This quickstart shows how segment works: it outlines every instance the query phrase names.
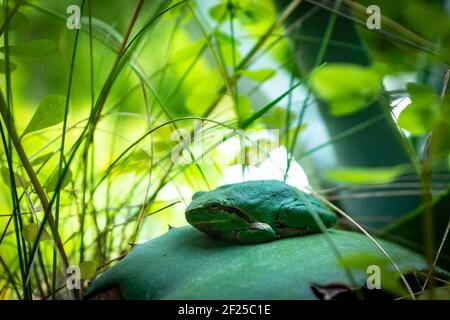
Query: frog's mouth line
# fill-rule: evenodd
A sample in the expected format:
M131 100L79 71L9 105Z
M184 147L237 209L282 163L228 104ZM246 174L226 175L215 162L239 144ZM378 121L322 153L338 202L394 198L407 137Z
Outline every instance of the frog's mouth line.
M237 216L248 223L250 223L252 222L250 218L242 211L234 207L225 206L221 206L216 210L221 210L226 212L230 214L230 215L234 215Z
M195 223L200 225L211 224L224 223L228 223L232 220L226 219L222 219L224 220L207 220L196 222Z
M232 216L236 216L248 223L252 223L253 221L249 218L247 214L240 210L236 208L228 206L223 206L221 205L214 209L215 210L210 210L210 213L218 212L223 211L227 213ZM229 220L231 219L224 219L222 220L215 220L211 221L211 220L203 222L206 223L227 222L231 221Z

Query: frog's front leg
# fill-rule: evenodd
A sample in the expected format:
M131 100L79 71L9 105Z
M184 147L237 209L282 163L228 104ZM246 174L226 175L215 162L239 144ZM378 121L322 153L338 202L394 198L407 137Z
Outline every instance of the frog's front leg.
M270 225L265 223L255 222L250 224L246 229L237 230L235 234L235 238L238 242L243 243L259 243L268 242L274 240L277 236L275 232Z

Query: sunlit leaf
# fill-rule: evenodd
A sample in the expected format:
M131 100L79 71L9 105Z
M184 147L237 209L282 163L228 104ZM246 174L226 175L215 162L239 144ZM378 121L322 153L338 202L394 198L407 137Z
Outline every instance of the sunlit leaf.
M35 158L34 158L29 162L33 165L37 165L46 162L52 158L52 156L56 153L50 152Z
M96 261L90 261L86 260L86 261L81 262L79 266L81 275L81 278L86 280L92 278L90 277L94 276L97 270L97 267L98 265Z
M14 175L15 185L16 188L22 188L22 184L24 184L26 187L29 183L29 181L24 177L14 172L13 175ZM1 168L0 169L0 173L2 177L3 182L9 187L11 187L10 180L10 172L8 168L7 167L3 167Z
M387 183L391 182L401 175L408 171L408 167L403 165L388 167L373 167L360 167L342 168L330 170L326 172L326 176L329 180L340 183L347 184L362 184L383 183Z
M224 4L217 4L209 9L209 14L214 20L219 21L225 17L226 17L228 13L227 12L228 10L226 5Z
M23 227L22 234L25 240L29 242L33 242L36 240L39 230L40 226L36 223L31 223ZM44 229L43 229L40 237L40 241L50 240L52 239L48 232Z
M407 295L407 292L402 283L398 272L390 262L384 256L373 254L353 254L351 255L345 255L339 260L339 264L352 270L359 270L366 272L369 270L368 274L376 277L375 272L379 272L379 276L380 288L392 294L400 296ZM404 273L408 272L405 268ZM370 266L374 269L369 269Z
M45 39L37 39L39 40L34 40L27 43L14 45L10 45L8 49L8 53L12 56L24 59L31 60L37 60L48 57L49 55L53 54L58 51L58 45L54 41ZM0 46L0 52L5 54L5 48Z
M217 92L208 92L210 93L194 91L188 97L185 102L185 105L188 110L195 114L200 114L206 110L217 98Z
M65 244L69 242L76 237L79 233L79 231L76 231L74 232L65 240L63 244L65 245Z
M281 133L280 131L280 140L281 144L286 146L287 142L289 142L289 148L292 143L296 133L297 133L297 128L295 127L288 129L289 135L289 139L286 135L284 129ZM305 123L302 123L298 131L298 134L300 134L309 126ZM295 154L295 149L294 152Z
M24 135L31 132L47 128L56 125L64 120L65 101L65 97L56 95L55 95L45 97L39 105L37 109L25 130L23 134Z
M243 75L257 82L262 82L267 80L271 78L276 74L274 70L270 69L262 69L258 70L245 70L241 71L242 75Z
M238 115L241 120L248 118L253 112L252 104L250 99L246 96L240 96L239 95L237 103L238 102L237 110L239 111L239 115Z
M140 172L144 170L149 168L151 163L151 158L150 154L146 151L141 149L137 149L125 160L124 164L121 169L125 172Z
M221 52L225 65L230 66L234 64L238 64L240 60L240 55L237 44L235 44L234 48L231 43L227 42L219 41Z
M243 1L241 0L238 8L235 13L237 19L244 25L255 24L260 22L264 20L267 16L267 9L262 5L256 1Z
M46 185L46 189L49 193L50 192L56 191L56 189L58 185L59 176L58 171L55 171L51 176ZM61 190L65 188L71 181L72 177L72 173L70 169L66 172L66 173L63 181L60 187ZM62 168L61 173L62 174L64 170L64 168Z
M220 42L225 42L230 44L234 43L234 45L239 45L240 43L240 41L238 39L231 37L232 36L224 32L220 31L219 31L217 32L216 33L216 39Z
M1 59L0 60L0 73L6 73L6 71L5 60ZM10 62L9 67L9 72L14 72L12 71L16 70L17 66L14 64Z
M180 62L188 59L192 59L195 58L205 44L205 39L201 39L193 43L191 43L175 51L172 56L172 60L176 62Z
M313 89L318 96L328 102L330 106L330 111L333 116L341 116L348 115L368 106L371 101L379 94L382 88L381 78L378 72L372 69L352 64L328 64L311 75L311 84Z
M412 101L400 114L398 121L399 126L414 135L421 135L431 130L435 119L435 110L437 98L432 89L429 87L412 83L409 83L407 87L408 92Z
M288 111L285 107L277 106L273 108L269 111L269 112L262 116L262 119L266 125L270 128L281 128L285 126L286 124L286 120ZM295 114L295 113L291 112L290 114L291 122L291 124L294 118Z

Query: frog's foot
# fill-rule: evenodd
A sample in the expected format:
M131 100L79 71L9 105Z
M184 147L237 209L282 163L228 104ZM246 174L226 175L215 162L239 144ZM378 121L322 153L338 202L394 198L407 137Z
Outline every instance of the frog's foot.
M270 225L264 223L256 222L249 224L248 228L240 230L236 232L236 240L241 243L257 243L268 242L274 240L277 236L275 232Z

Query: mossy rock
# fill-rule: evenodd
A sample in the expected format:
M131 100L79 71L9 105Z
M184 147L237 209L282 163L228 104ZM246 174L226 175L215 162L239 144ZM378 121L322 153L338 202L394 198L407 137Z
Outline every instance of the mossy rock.
M281 239L268 243L252 245L236 245L213 239L191 227L173 229L158 238L135 246L129 255L99 277L87 290L86 297L92 297L108 288L117 288L124 299L318 299L311 288L311 284L327 285L338 284L354 288L355 284L359 287L363 287L367 280L366 265L377 264L392 265L366 236L352 232L332 230L327 235L319 234ZM394 243L380 240L381 244L403 271L425 270L427 266L423 258L419 255ZM350 280L348 274L330 244L329 239L343 257L362 256L367 257L359 260L360 267L351 269L354 281Z

